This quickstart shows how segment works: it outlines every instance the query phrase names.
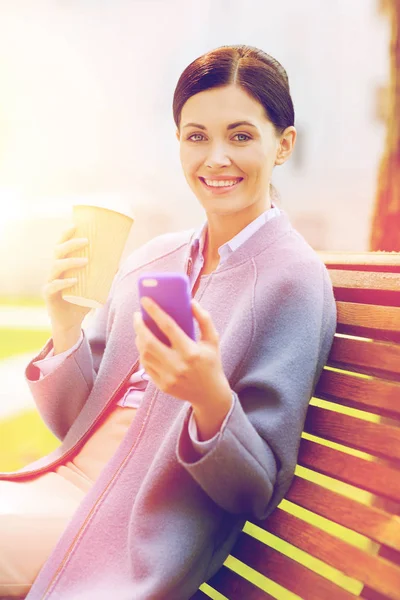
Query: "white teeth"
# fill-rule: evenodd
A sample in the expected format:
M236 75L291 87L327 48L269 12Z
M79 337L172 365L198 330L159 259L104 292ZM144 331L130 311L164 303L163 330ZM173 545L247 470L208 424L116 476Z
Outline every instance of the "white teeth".
M205 179L205 181L208 186L217 187L229 187L239 182L239 180L214 181Z

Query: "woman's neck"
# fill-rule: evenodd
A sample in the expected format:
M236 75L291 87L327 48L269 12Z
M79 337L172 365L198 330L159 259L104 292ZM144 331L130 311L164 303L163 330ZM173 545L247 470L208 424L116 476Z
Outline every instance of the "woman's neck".
M218 265L220 259L218 249L224 244L233 238L249 224L264 212L272 207L270 196L266 205L260 207L257 203L250 206L246 214L240 213L235 213L231 215L220 216L211 214L207 216L207 224L205 232L204 257L207 257L207 263L211 265L214 264Z

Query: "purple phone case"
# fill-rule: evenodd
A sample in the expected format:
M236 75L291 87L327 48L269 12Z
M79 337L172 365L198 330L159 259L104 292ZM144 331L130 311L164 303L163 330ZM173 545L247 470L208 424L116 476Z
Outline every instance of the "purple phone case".
M195 341L195 337L194 320L191 305L191 295L190 284L188 276L180 272L148 272L142 274L138 279L139 298L146 296L151 298L166 312L170 315L185 332L187 335ZM170 341L160 329L144 308L140 306L143 319L145 323L158 339L170 347L171 345ZM147 286L143 284L146 279L157 280L157 285L153 286Z

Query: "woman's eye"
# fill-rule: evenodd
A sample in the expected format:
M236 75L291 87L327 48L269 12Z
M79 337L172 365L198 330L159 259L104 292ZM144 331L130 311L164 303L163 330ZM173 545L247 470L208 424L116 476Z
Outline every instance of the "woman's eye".
M193 134L187 138L189 139L187 140L193 140L191 139L195 136L198 136L203 137L202 134ZM195 141L194 139L193 141Z
M252 138L249 138L251 137L245 134L239 133L234 136L234 137L238 136L242 136L246 138L245 140L237 140L240 141L246 141Z

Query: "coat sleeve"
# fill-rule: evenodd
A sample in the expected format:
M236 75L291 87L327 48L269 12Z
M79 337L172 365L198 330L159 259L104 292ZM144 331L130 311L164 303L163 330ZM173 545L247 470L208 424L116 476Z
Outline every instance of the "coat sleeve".
M208 495L220 506L231 513L244 515L250 518L265 519L279 503L288 489L294 473L301 435L309 402L329 353L336 328L336 305L329 275L324 264L320 261L283 271L279 286L275 286L267 303L262 289L256 283L254 288L255 316L253 335L248 351L241 366L237 382L233 387L234 403L232 411L217 434L217 441L206 455L199 455L188 436L188 422L192 413L191 404L185 415L176 448L178 460Z
M91 391L99 369L106 343L107 321L114 288L118 277L118 272L114 278L106 303L101 307L95 310L89 323L82 330L81 340L72 352L67 354L59 364L46 375L40 378L40 369L32 363L44 359L53 348L53 338L49 339L39 353L30 361L25 370L25 379L29 387L34 400L44 422L55 435L62 441L84 405Z
M40 369L32 363L46 357L53 347L52 337L48 340L37 356L30 361L25 370L25 378L34 400L43 420L53 433L62 441L66 435L88 399L98 373L107 341L107 332L111 306L116 286L123 277L132 270L151 263L168 250L173 251L177 246L176 233L165 233L152 238L137 248L122 261L112 283L106 303L102 307L95 310L88 324L83 327L83 338L74 350L51 372L40 379ZM189 229L181 232L179 241L184 245L195 230Z

